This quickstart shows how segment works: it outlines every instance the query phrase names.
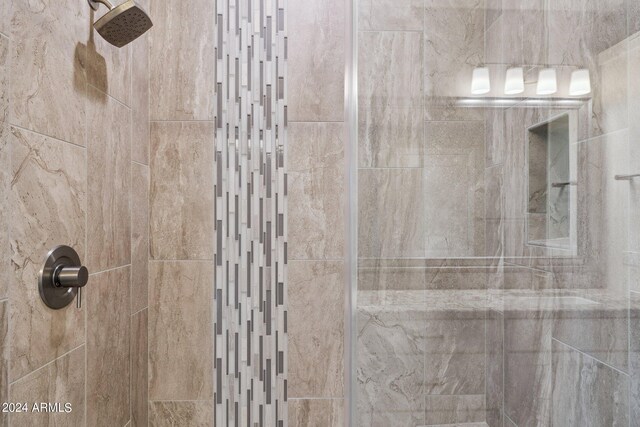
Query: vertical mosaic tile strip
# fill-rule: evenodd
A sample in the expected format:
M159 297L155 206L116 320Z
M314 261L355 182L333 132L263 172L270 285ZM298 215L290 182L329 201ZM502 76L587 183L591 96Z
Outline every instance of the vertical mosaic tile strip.
M287 125L286 61L287 51L285 0L216 0L216 82L216 177L216 216L215 371L215 426L285 426L287 418L287 242L287 173L286 129Z

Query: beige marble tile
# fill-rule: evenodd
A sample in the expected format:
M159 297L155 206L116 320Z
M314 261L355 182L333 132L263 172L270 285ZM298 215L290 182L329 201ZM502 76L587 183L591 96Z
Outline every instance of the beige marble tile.
M186 400L209 399L213 397L213 369L212 348L213 326L211 305L213 301L213 264L209 262L182 261L166 262L152 261L150 265L149 348L149 400Z
M10 56L10 39L0 33L0 126L6 123L8 118L9 98Z
M107 94L128 106L131 106L131 90L132 86L131 67L131 46L127 45L121 48L112 45L99 35L95 28L87 26L87 32L91 30L91 36L87 35L85 39L86 74L88 84L99 90L102 94ZM90 11L91 16L95 22L107 12L107 8L102 7L96 12Z
M452 310L439 313L426 321L425 350L424 357L428 362L425 366L424 379L425 394L430 395L475 395L484 394L485 386L485 313L481 311L468 313L460 313Z
M432 122L426 122L425 131L425 151L427 155L438 155L467 154L470 150L478 148L482 149L485 141L484 139L485 123L481 121L444 121Z
M150 12L155 26L150 32L150 67L153 71L150 76L150 116L152 120L214 120L215 63L214 32L216 27L215 18L215 8L208 0L196 0L189 2L152 2Z
M85 145L86 135L86 53L83 45L86 41L89 31L89 10L84 3L73 0L64 0L56 3L46 2L34 3L21 0L15 0L13 4L12 33L13 40L12 57L12 75L22 77L14 79L11 85L11 120L12 124L79 145Z
M28 402L30 411L26 413L16 413L10 415L10 425L15 426L78 426L85 425L85 347L81 346L12 384L10 388L10 402ZM64 408L65 403L70 403L71 412L44 412L36 413L31 411L31 407L35 402L58 403Z
M423 193L422 169L363 169L359 171L358 206L358 240L359 256L364 257L412 257L424 255L424 211L421 197L415 196Z
M85 252L86 189L85 149L26 131L12 128L11 142L12 158L12 192L11 196L12 216L12 258L14 278L10 287L10 316L12 324L11 345L11 380L16 380L78 346L84 341L84 313L73 305L61 310L51 310L42 303L37 287L37 274L46 253L54 246L64 244L74 247L80 255L82 261L86 261Z
M150 76L149 59L149 32L136 40L131 45L132 58L131 65L131 75L132 81L131 92L132 126L131 157L133 161L149 165L149 159L150 130L149 115L150 110L149 99L149 80ZM149 12L148 1L140 3Z
M417 426L424 425L425 409L425 390L424 386L426 318L422 303L396 311L386 311L375 308L368 310L359 309L357 316L357 398L358 426L375 426L406 425Z
M364 32L359 34L358 41L359 56L358 61L358 80L359 106L368 110L373 110L380 107L411 108L421 108L423 101L423 37L421 33L413 32L383 31L385 32Z
M424 91L427 96L434 97L445 97L468 96L470 89L469 77L474 67L483 61L484 53L484 11L483 2L479 0L472 0L461 2L449 0L426 0L425 4L424 61L424 67L426 78ZM427 105L427 112L431 107Z
M109 97L104 104L92 102L88 109L89 128L88 132L89 138L87 146L88 164L88 194L87 267L93 273L131 263L131 213L130 200L131 178L130 145L130 110ZM89 87L89 93L96 93L95 89Z
M340 123L290 123L288 136L290 144L289 159L289 259L340 259L343 255L345 239L346 179L344 174L345 158L344 124Z
M479 426L485 427L481 424L485 419L485 394L478 395L436 395L426 396L425 401L425 424L433 427L456 426L470 426L474 423L479 423Z
M424 124L423 120L424 114L422 108L397 108L377 103L369 108L361 108L358 119L359 119L358 150L360 167L421 167L423 163L424 139Z
M87 424L95 426L125 425L130 418L130 341L131 337L129 284L131 269L127 266L90 276L90 280L84 293L87 313L87 386L86 390L87 404Z
M502 20L503 24L503 63L510 64L546 64L548 49L548 33L549 8L544 0L525 0L521 1L509 1L503 4Z
M345 47L345 3L341 0L329 0L321 2L292 2L287 6L288 22L288 92L294 95L289 98L288 111L289 121L342 121L344 116L344 69ZM308 48L315 45L314 49Z
M486 361L485 365L486 397L486 421L489 426L503 426L504 378L504 322L502 316L492 311L488 311L486 322L486 340L485 353Z
M358 5L358 31L377 30L407 30L422 31L423 27L424 13L423 0L403 0L399 1L387 0L363 0Z
M148 425L148 338L148 310L145 309L131 316L131 345L130 349L131 365L131 375L130 379L131 387L131 427L139 427Z
M11 14L12 4L14 0L4 0L0 6L0 33L4 34L4 35L9 37L11 33L10 23L11 19Z
M344 412L344 401L341 399L314 399L310 400L300 399L289 400L289 416L288 421L290 426L303 427L341 427L345 425Z
M624 426L629 425L629 377L619 371L613 369L569 347L558 341L554 340L553 345L553 383L551 399L551 425L583 425Z
M214 196L213 173L214 168L213 123L209 122L196 123L192 122L153 122L151 126L150 193L150 259L213 259Z
M131 312L134 313L148 306L148 270L149 248L149 210L148 205L149 197L149 167L132 162L132 188L131 197L132 201L131 236L132 271L131 286Z
M9 338L8 334L9 328L9 303L3 300L0 304L0 401L4 402L8 402L9 390L9 380L8 376L9 360ZM8 414L3 412L0 415L0 425L7 426L8 424Z
M637 423L640 418L640 293L636 292L630 292L630 325L629 360L630 390L630 419L633 420L631 425L637 427Z
M8 297L9 284L13 276L11 264L11 260L12 256L10 240L11 206L11 181L12 177L11 170L10 134L9 127L0 122L0 257L2 257L0 263L0 299Z
M344 376L343 350L344 334L345 267L343 261L291 261L289 265L289 317L288 396L293 398L302 397L342 397Z
M214 427L214 405L213 401L165 401L163 402L150 402L149 419L149 425L156 427L173 427L182 426L205 427Z

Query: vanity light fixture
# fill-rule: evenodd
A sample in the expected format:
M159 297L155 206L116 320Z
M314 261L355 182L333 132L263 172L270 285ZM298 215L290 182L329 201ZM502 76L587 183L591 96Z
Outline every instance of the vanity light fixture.
M591 91L590 75L588 69L580 69L572 72L569 91L569 96L580 96L589 94Z
M551 95L557 93L557 79L556 70L551 68L546 68L539 71L538 80L536 93L539 95Z
M476 67L473 71L471 90L472 95L483 95L489 93L491 89L490 80L489 69L485 67Z
M507 95L515 95L520 94L524 92L524 77L523 68L519 67L508 68L506 73L504 93Z

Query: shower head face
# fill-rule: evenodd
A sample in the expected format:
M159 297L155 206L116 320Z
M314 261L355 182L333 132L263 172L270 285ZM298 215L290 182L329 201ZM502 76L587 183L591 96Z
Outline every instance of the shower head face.
M152 22L147 13L133 0L129 0L124 3L113 8L97 21L94 26L98 33L108 42L120 48L138 38L153 26Z

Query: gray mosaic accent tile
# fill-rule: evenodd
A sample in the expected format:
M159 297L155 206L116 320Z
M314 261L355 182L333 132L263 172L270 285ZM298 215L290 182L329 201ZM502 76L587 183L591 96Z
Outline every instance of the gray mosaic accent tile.
M287 57L287 20L285 10L287 0L216 0L216 118L215 159L216 201L215 244L216 282L215 303L215 425L284 426L287 420L287 261L286 257L287 221L286 173L287 161Z

